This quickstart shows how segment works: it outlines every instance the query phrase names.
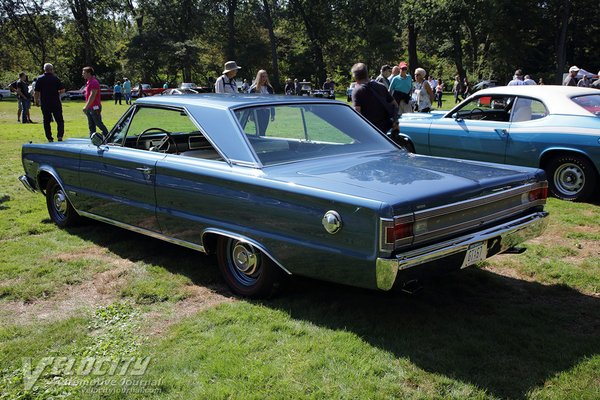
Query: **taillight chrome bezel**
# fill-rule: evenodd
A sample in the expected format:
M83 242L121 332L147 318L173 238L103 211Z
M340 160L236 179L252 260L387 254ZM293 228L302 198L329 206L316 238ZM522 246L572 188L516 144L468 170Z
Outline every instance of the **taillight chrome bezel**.
M413 230L414 220L414 216L412 213L390 218L381 218L380 229L380 251L392 251L397 248L412 243L414 236ZM404 232L398 235L397 234L400 229Z

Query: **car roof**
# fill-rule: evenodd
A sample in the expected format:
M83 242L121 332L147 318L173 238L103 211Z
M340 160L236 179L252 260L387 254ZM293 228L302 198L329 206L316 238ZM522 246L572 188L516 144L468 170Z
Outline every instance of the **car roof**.
M531 97L536 98L542 101L548 109L550 114L569 114L590 116L592 114L572 101L571 98L579 96L592 95L600 95L600 91L596 89L575 87L554 85L519 85L517 86L498 86L481 90L472 95L471 97L478 97L488 95L510 95Z
M199 107L225 109L231 109L248 106L259 106L267 104L271 104L275 105L279 104L300 103L343 103L338 101L325 99L297 96L271 95L249 94L225 94L205 93L203 94L191 95L183 97L168 98L151 96L136 100L136 104L150 104L187 107Z
M138 99L134 105L139 106L181 107L186 109L200 126L204 135L208 136L213 144L225 155L227 159L235 163L249 165L258 166L258 162L249 146L245 144L247 140L236 117L231 111L237 108L251 106L273 106L291 104L333 104L337 106L348 106L346 102L310 97L274 95L246 94L220 94L210 93L208 94L193 94L182 96L155 96Z

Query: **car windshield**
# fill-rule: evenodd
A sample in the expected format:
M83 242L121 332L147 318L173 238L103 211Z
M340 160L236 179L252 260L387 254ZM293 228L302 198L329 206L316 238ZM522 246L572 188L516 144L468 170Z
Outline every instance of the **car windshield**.
M572 101L591 113L597 116L600 116L600 95L593 94L595 95L591 95L572 97Z
M246 108L234 111L236 116L250 143L263 165L269 165L318 157L356 153L368 151L385 151L397 148L378 131L361 118L349 106L333 104L303 104L301 105L284 105Z

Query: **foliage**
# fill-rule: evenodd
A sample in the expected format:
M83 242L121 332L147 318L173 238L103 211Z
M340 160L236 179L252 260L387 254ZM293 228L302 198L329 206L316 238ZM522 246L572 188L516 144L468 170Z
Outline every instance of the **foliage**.
M0 8L0 69L13 75L24 69L33 76L39 73L44 62L54 62L56 71L70 87L79 87L82 82L80 72L85 63L94 66L101 80L109 84L123 76L159 85L166 81L173 85L186 81L207 84L219 75L226 59L235 58L243 67L238 76L251 80L258 69L271 70L271 77L307 79L319 85L330 75L341 87L348 83L350 66L359 60L366 63L375 75L381 64L410 60L412 70L420 65L434 75L449 79L457 73L474 81L485 78L494 78L502 82L510 80L515 69L520 68L536 78L541 76L548 82L560 82L563 72L573 63L595 72L600 63L598 51L600 8L590 0L526 0L470 1L460 0L392 1L383 3L366 0L347 1L343 0L188 0L182 1L80 0L24 1L6 0Z

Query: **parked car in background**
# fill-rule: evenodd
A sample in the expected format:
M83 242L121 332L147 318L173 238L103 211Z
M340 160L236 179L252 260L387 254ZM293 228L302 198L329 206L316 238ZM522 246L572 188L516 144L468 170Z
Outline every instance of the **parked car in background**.
M81 89L67 91L60 95L61 100L81 100L85 99L85 85L80 88ZM101 99L104 100L111 99L113 96L113 88L112 88L105 84L100 84Z
M403 114L399 122L401 136L408 141L408 148L419 154L458 158L543 168L548 176L550 191L555 197L566 200L587 200L598 193L600 177L600 92L593 89L548 85L538 86L502 86L479 91L448 112Z
M165 89L161 87L159 88L154 88L149 84L142 84L142 91L145 97L146 96L154 96L154 95L162 93ZM140 85L136 85L136 86L132 88L132 98L136 98L140 97L139 86Z
M474 93L480 90L494 87L498 86L496 80L482 80L473 86L471 91Z
M7 98L13 95L15 95L8 89L0 89L0 100Z
M182 83L179 88L180 89L189 89L193 90L198 93L210 93L211 91L210 87L200 86L194 83Z
M189 88L168 88L170 89L166 89L160 94L163 95L174 95L193 94L198 94L199 92L193 89Z
M300 96L309 96L311 95L312 87L312 83L307 81L304 81L300 82L300 90L296 94Z
M334 90L322 89L313 89L315 90L311 90L310 94L312 97L323 98L331 99L335 99L335 92Z
M348 87L346 91L347 97L347 101L350 102L352 101L352 95L354 88L356 84L355 82L351 82L349 87Z
M25 174L19 178L28 189L44 193L50 218L61 228L75 223L78 217L91 218L217 256L220 272L234 294L258 298L270 295L282 276L292 274L385 291L416 278L468 267L540 234L546 224L544 208L548 188L543 171L538 169L413 155L400 148L347 104L331 100L284 96L230 96L206 94L191 96L157 96L141 99L128 109L106 137L94 132L92 138L70 139L63 142L23 145L22 155Z

